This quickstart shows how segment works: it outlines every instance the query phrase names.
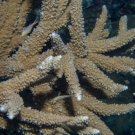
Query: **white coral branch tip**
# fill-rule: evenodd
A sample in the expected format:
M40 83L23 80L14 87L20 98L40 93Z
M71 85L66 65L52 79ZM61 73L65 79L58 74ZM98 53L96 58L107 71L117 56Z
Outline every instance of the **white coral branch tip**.
M7 117L11 120L18 114L12 113L14 112L9 112L7 115Z
M127 90L128 88L128 86L124 86L124 90Z
M76 96L78 101L80 101L82 99L82 95L81 94L77 94L77 96Z
M8 108L8 104L2 104L4 105L0 105L0 112L6 112Z
M86 121L87 121L89 117L87 116L80 116L80 119L85 122Z
M58 32L53 31L55 32L53 32L49 35L50 37L51 38L56 37L57 33Z
M52 56L48 56L48 57L43 60L45 61L42 61L40 65L37 67L41 70L43 70L47 68L47 67L52 68L53 68L53 63L56 63L56 60L57 62L58 60L57 65L58 63L62 57L63 56L59 55L54 57Z
M93 129L94 134L99 134L101 132L99 130L95 129Z

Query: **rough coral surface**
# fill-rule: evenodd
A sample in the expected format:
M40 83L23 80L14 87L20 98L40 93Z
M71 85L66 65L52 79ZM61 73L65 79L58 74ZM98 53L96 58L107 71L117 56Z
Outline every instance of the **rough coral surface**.
M30 8L30 0L18 1L14 0L14 1L9 0L7 1L0 1L0 15L2 15L0 19L0 41L1 45L0 56L0 76L7 79L6 81L1 81L0 86L0 128L5 129L9 129L9 127L15 127L15 123L17 122L16 130L21 130L25 134L36 134L40 133L47 134L66 134L73 132L80 134L94 134L113 135L113 133L98 116L98 114L105 116L125 114L129 112L133 112L135 109L135 103L123 104L108 104L103 102L96 98L92 91L81 82L85 80L93 87L100 90L108 98L116 96L121 92L128 89L128 86L116 83L107 76L103 71L108 72L119 72L128 73L134 75L135 73L135 60L128 57L106 56L106 53L122 47L135 38L135 29L127 30L127 17L123 16L120 20L119 26L118 35L114 37L108 38L109 34L108 30L104 28L107 18L107 11L106 6L103 6L101 16L97 19L94 30L86 36L84 26L84 21L82 11L82 0L60 0L56 1L52 0L42 0L42 7L40 15L40 20L37 26L29 36L22 37L18 34L25 23L21 23L22 18L26 16ZM69 43L65 44L58 32L60 28L64 30L64 27L68 27L71 38ZM45 52L42 48L48 40L51 44L51 49ZM18 50L14 54L10 55L10 53L18 46ZM7 8L12 8L14 9L8 12L4 12ZM31 103L27 102L30 95ZM26 90L30 89L32 93L32 95ZM67 94L69 98L64 98ZM25 12L21 13L23 8Z

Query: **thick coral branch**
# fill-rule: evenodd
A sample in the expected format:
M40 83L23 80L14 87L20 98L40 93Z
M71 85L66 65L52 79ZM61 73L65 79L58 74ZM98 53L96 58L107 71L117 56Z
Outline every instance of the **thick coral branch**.
M72 38L70 43L69 46L70 48L77 56L82 57L86 56L87 54L87 47L86 36L84 32L84 21L82 15L83 17L82 12L82 4L81 6L82 0L72 0L71 5L72 3L72 7L70 13L71 11L71 21L72 25L70 26L69 27L70 34Z
M110 104L104 103L98 100L87 92L85 94L83 93L85 95L83 99L83 103L82 103L85 107L94 112L100 114L105 115L103 116L108 115L106 116L115 115L125 114L129 112L130 112L130 113L135 111L135 105L134 103L124 104ZM90 100L91 102L88 101ZM85 92L84 90L83 92Z
M5 91L1 93L0 94L0 111L2 112L6 112L9 119L13 119L16 115L18 115L23 106L23 101L21 97L16 93L12 92L14 91L7 91L9 90Z
M70 89L70 94L73 93L74 93L74 94L77 99L77 100L81 100L82 96L81 94L81 90L78 78L76 72L76 70L74 66L74 57L71 53L67 53L67 54L63 56L62 61L62 67L64 71L64 74L69 85Z
M94 41L88 43L88 47L90 51L89 52L103 53L111 51L121 47L127 44L127 43L132 41L135 37L135 29L130 29L132 30L129 30L125 33L123 33L115 37L110 38L102 40L98 40Z
M87 41L88 43L95 40L100 40L105 38L108 37L109 33L110 32L106 29L104 29L105 23L106 25L107 17L107 10L105 4L102 9L102 14L101 12L100 19L99 17L96 21L95 27L92 32L93 33L89 33L87 37Z
M108 72L112 72L114 71L128 73L129 71L129 73L133 72L133 68L132 68L134 64L133 63L135 63L134 60L127 57L128 58L124 57L126 58L122 57L113 57L105 56L101 54L91 53L90 52L87 58L91 61L93 61L96 65L100 67L104 70ZM126 60L127 58L127 62ZM132 63L132 66L131 64Z
M20 118L22 122L23 121L34 124L40 126L59 126L62 122L66 122L66 125L72 126L79 125L82 123L83 123L87 122L88 118L87 116L77 116L75 117L63 116L52 114L49 113L49 114L39 111L33 109L23 108L20 114Z
M122 91L127 89L128 87L123 85L114 83L113 81L106 76L103 72L99 70L95 64L91 61L90 61L87 59L83 59L79 58L81 59L76 59L75 61L75 65L77 69L83 73L88 77L92 84L95 88L98 88L104 91L108 90L113 93L116 92L118 93Z
M10 90L18 92L22 90L28 86L32 83L36 82L36 81L41 79L47 76L47 73L51 70L52 70L54 65L57 64L58 64L58 62L60 59L59 55L58 57L57 55L58 59L56 59L51 56L50 56L48 57L39 65L35 68L33 68L29 70L26 71L18 76L15 77L7 81L5 81L1 83L0 84L0 92L8 90Z

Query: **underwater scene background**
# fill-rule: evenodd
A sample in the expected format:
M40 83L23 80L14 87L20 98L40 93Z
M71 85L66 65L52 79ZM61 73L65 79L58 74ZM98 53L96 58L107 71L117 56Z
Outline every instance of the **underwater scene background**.
M81 30L78 27L84 25L84 30L86 35L92 32L96 24L97 18L99 18L103 10L103 6L105 5L108 11L107 15L108 15L106 24L105 24L104 28L108 30L110 34L106 39L117 36L119 33L119 22L121 17L125 15L127 16L127 28L130 29L135 28L135 0L82 0L82 14L85 21L79 25L75 24L73 17L75 16L74 14L66 20L66 26L64 23L59 26L53 28L54 27L52 26L63 20L55 21L48 29L46 28L49 32L47 34L39 35L40 39L41 37L45 37L44 45L38 51L38 53L32 54L30 58L33 57L38 54L40 55L46 52L45 57L52 55L54 57L60 54L64 59L63 61L66 63L65 59L67 59L74 55L73 60L75 63L74 69L78 77L76 77L79 81L78 88L82 87L86 89L91 91L96 98L104 103L109 104L122 104L135 103L135 75L124 72L116 72L118 71L110 72L102 71L105 74L112 80L116 83L128 86L128 90L121 90L122 92L118 94L111 98L106 98L100 91L101 86L95 86L94 82L89 82L85 77L87 72L79 72L83 70L77 65L79 65L77 60L80 58L85 58L88 56L84 52L88 49L85 45L81 48L74 49L69 45L74 44L75 37L73 37L74 40L72 41L72 35L74 35L74 31ZM20 96L23 100L23 106L37 110L50 113L56 113L50 109L57 109L62 104L66 109L61 110L59 109L61 115L63 115L62 111L64 110L64 115L72 116L85 116L85 113L80 114L70 111L75 109L70 105L77 105L75 99L73 99L74 103L71 103L70 98L59 100L57 106L57 103L52 105L49 101L54 98L59 94L64 95L70 94L69 95L79 98L76 93L68 90L70 85L72 86L72 82L68 81L68 74L66 70L72 66L70 65L65 68L61 66L63 71L61 76L55 72L55 68L50 70L49 70L48 74L53 76L50 76L46 80L48 89L46 93L38 91L39 89L35 87L43 82L44 82L43 77L40 78L33 82L31 81L28 86L24 86L24 90L20 90L19 93ZM23 30L18 28L19 30L14 29L12 34L19 39L19 41L15 39L16 46L11 49L6 56L6 58L1 55L1 63L0 70L1 84L0 88L4 89L1 82L9 80L21 74L30 69L34 68L41 63L45 59L41 58L39 61L33 62L33 60L28 61L28 63L37 63L27 67L27 63L21 70L14 70L15 72L8 68L6 70L7 65L2 63L8 61L8 64L13 61L8 58L12 58L23 45L26 45L26 41L36 42L36 41L30 41L33 34L40 23L44 23L41 16L43 11L47 9L45 6L42 10L42 3L44 0L20 0L20 3L27 1L30 3L29 9L24 16L24 23L17 22L16 26L19 24L21 28L26 27L33 23L36 19L37 23L32 28L25 36L20 38L21 34ZM135 135L135 111L134 113L135 106L124 112L130 112L126 114L121 113L116 115L104 116L103 115L102 111L98 113L93 108L95 114L104 122L111 131L110 132L115 135ZM0 112L0 116L5 119L7 123L6 128L1 127L2 124L0 124L0 135L17 135L38 134L36 135L49 134L46 132L40 132L40 126L36 122L36 120L30 123L22 114L17 114L14 119L7 118L8 108L6 111ZM135 59L135 40L131 40L129 39L123 47L121 47L107 51L103 55L113 57L124 56L129 57ZM73 134L71 135L79 134L83 134L83 129L81 132L79 128L80 126L86 126L86 127L90 124L81 121L81 122L73 127L70 124L65 126L65 121L59 122L55 125L51 126L55 129L57 126L67 131L67 134ZM62 51L54 47L53 44L57 43L53 34L57 34L62 38L63 44L70 47L62 50ZM63 13L65 10L64 8L69 6L76 2L75 0L50 0L50 4L51 3L59 1L62 3L59 7L63 7ZM9 4L12 0L0 0L0 12L4 4ZM0 106L5 105L5 98L7 103L9 98L0 96ZM80 39L78 43L82 44L85 43L84 36L79 35L83 30L78 34ZM75 30L73 30L67 27L73 23L74 23L73 27L77 27ZM25 122L28 127L25 132L23 127ZM1 30L0 34L1 38L6 33ZM106 135L107 135L108 131L104 131L100 133ZM84 93L84 97L82 95L82 100L89 93ZM53 18L49 18L50 23L53 22ZM76 50L82 51L82 53L78 55L78 53ZM48 27L49 23L45 23L44 26ZM0 43L9 44L1 40ZM69 52L70 56L65 54L66 51ZM47 50L51 50L52 48L53 52L47 52ZM101 71L103 67L97 66ZM52 134L58 134L60 133L55 132L51 133ZM37 49L36 47L33 47L33 51ZM0 19L5 15L1 14ZM10 40L9 45L13 43ZM69 109L68 112L65 111L67 108ZM52 33L51 37L47 36ZM38 43L41 41L37 41L37 45L38 47ZM57 75L57 79L53 77ZM44 13L44 14L49 13L49 11ZM135 65L135 62L130 65ZM83 103L78 107L83 106ZM64 131L61 134L66 134ZM26 54L27 52L27 45L26 47ZM47 87L44 85L43 89ZM6 49L11 47L7 46ZM16 0L12 1L16 3ZM0 27L2 29L3 24ZM52 32L56 30L56 33ZM73 71L67 71L70 73ZM88 102L92 102L89 99ZM20 123L22 124L20 129ZM96 128L92 125L96 130L98 126ZM78 129L75 129L77 125ZM92 133L95 134L99 134L99 133ZM65 6L63 3L65 1ZM27 81L27 76L25 78ZM58 41L61 43L61 40ZM132 39L134 39L134 35ZM71 44L69 43L71 40ZM63 54L63 50L65 51ZM72 55L70 53L73 52ZM80 123L84 123L82 125Z

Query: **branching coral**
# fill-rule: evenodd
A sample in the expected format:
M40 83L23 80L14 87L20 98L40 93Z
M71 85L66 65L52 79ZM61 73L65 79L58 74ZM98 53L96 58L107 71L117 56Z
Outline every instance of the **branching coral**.
M107 17L107 10L104 5L102 11L100 18L97 21L95 27L92 32L87 35L85 34L83 17L82 12L82 0L66 0L52 1L44 0L42 3L41 19L37 27L33 31L30 36L24 37L19 37L19 35L12 33L17 33L19 28L21 27L19 21L14 27L12 23L7 22L7 26L3 20L0 25L1 29L0 33L1 39L1 48L5 51L1 51L0 69L1 77L9 77L9 79L0 83L0 109L1 113L0 118L1 121L0 126L2 128L8 129L8 119L13 119L12 125L15 120L18 122L17 130L21 130L26 134L36 134L40 132L44 134L69 134L65 131L76 132L79 134L99 134L100 132L105 135L112 135L112 132L96 114L107 115L107 116L114 115L124 114L135 110L135 104L133 103L119 105L117 104L106 104L96 99L90 90L86 90L84 86L80 82L79 72L83 73L85 79L95 88L99 89L108 97L114 97L124 90L128 89L127 86L115 83L106 75L102 71L102 69L108 72L112 72L114 71L134 74L135 64L135 60L128 57L113 57L105 56L104 53L114 50L123 46L135 38L135 29L128 30L126 24L127 24L127 20L126 16L122 17L119 24L119 35L108 39L109 33L108 29L104 29ZM65 45L60 36L56 31L57 30L65 25L69 20L71 23L68 27L71 38L70 42ZM33 99L34 105L30 107L24 103L25 99L22 98L20 92L28 88L33 92ZM58 95L57 88L64 93L69 94L71 98L59 101L55 103L51 100ZM23 1L20 0L15 8L14 12L21 14L21 9L26 2L26 9L29 9L29 5L30 1L27 0ZM4 9L8 8L12 2L10 0L3 3L1 0L0 10L0 14L2 14ZM46 52L41 52L42 48L50 38L52 48ZM15 13L12 17L8 16L8 21L19 19L21 19L22 15L16 17ZM9 53L17 46L18 44L18 51L12 56L8 57ZM21 38L18 43L18 40L14 43L12 42L14 37L17 38ZM6 30L10 30L10 34L6 35ZM8 118L6 118L2 113L6 113ZM62 81L60 85L58 81ZM3 17L7 15L4 13ZM14 0L13 5L16 1ZM63 81L65 78L66 82Z

